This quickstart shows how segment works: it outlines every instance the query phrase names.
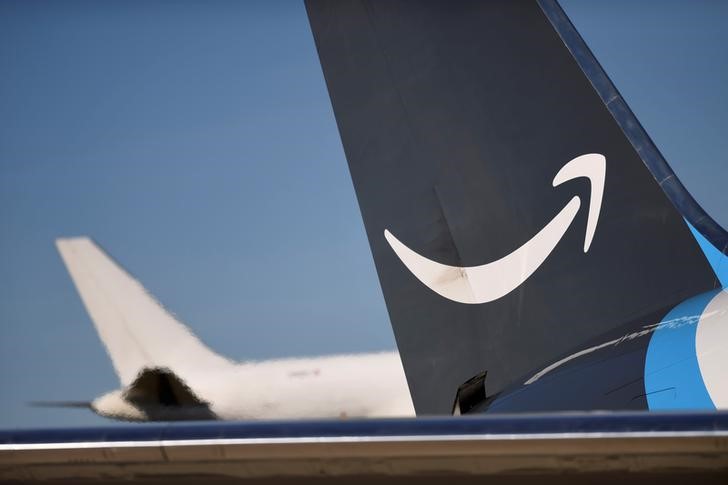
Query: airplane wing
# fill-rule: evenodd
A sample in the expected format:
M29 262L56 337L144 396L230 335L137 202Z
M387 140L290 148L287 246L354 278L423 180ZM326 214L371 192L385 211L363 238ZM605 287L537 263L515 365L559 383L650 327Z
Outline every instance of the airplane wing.
M234 423L203 425L182 425L176 424L114 428L0 432L0 481L52 481L49 483L128 483L129 479L139 483L278 483L441 483L445 480L493 479L500 483L538 484L601 483L679 483L697 479L701 483L723 483L728 472L728 416L727 412L682 414L634 413L598 413L399 419Z

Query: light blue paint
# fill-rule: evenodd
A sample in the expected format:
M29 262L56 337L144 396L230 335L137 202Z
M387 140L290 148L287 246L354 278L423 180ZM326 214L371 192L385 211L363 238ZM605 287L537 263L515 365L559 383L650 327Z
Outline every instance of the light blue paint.
M708 261L719 280L723 288L728 287L728 257L720 251L714 246L694 227L690 223L686 221L693 235L700 246Z
M677 306L666 315L652 336L647 351L645 365L645 388L649 410L702 409L716 409L704 384L697 360L695 341L697 325L700 317L707 305L721 290L714 290L689 299Z

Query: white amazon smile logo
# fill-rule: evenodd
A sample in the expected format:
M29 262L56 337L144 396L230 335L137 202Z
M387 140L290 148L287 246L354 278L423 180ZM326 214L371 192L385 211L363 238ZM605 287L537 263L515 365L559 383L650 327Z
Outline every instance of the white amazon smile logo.
M558 214L539 232L519 248L500 259L483 265L467 267L450 266L436 262L422 256L406 246L385 228L384 236L398 257L414 276L429 288L440 295L454 301L467 304L478 304L493 301L506 295L518 287L535 272L551 253L571 225L580 207L581 203L579 196L574 196ZM606 158L600 154L586 154L575 158L564 165L551 183L555 187L567 181L583 176L590 180L591 192L584 244L584 253L589 250L597 225L602 202L606 167Z

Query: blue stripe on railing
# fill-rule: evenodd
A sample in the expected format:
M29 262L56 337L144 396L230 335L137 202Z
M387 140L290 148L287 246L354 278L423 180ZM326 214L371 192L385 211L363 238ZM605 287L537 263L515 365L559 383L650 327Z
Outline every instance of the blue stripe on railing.
M195 440L228 439L276 439L356 437L438 436L499 435L512 437L520 435L578 433L664 433L687 432L728 432L728 412L694 413L618 413L562 413L523 415L489 415L431 418L304 421L230 422L203 423L199 424L179 423L119 426L102 428L84 428L0 431L0 444L92 443Z

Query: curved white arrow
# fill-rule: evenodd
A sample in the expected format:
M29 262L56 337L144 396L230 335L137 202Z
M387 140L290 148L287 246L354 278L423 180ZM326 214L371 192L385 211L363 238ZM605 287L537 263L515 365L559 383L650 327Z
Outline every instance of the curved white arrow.
M554 249L573 221L580 207L580 197L574 196L560 212L541 230L518 249L498 260L478 266L464 267L445 265L426 258L407 247L386 229L383 234L394 251L407 268L426 286L440 295L454 301L467 304L478 304L493 301L506 295L522 284L531 274L537 270ZM589 249L597 226L602 200L605 179L606 159L602 154L586 154L575 158L563 166L552 182L554 187L578 177L587 177L590 181L591 193L584 245L584 253Z

